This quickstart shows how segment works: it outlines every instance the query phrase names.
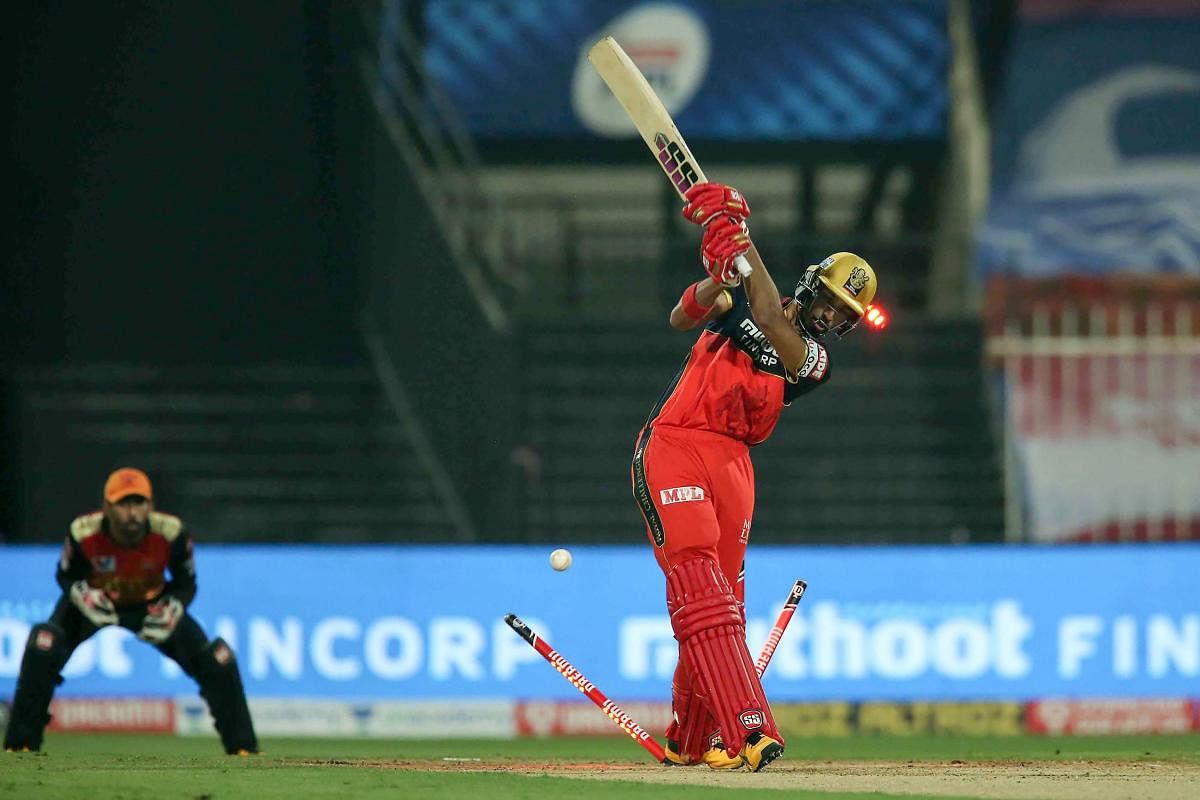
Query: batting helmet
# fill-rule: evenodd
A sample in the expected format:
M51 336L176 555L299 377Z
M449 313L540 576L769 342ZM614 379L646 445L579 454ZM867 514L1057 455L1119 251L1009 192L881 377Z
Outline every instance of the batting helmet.
M843 336L855 327L861 320L876 293L877 279L871 266L861 257L849 252L838 252L829 256L817 265L809 266L796 286L794 296L797 307L797 321L809 335L819 339L829 333L835 338Z

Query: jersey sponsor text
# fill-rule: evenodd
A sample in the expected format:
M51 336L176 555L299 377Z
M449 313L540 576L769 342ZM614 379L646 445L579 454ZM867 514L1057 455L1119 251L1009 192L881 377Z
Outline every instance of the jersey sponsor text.
M660 504L667 505L682 502L703 501L705 498L705 493L703 488L698 486L686 486L660 490Z

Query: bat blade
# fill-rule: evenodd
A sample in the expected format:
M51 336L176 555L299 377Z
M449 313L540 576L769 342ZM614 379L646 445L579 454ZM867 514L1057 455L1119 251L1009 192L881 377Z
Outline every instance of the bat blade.
M589 50L588 59L625 111L681 197L694 184L707 180L666 108L641 71L616 40L609 35L600 40Z
M588 53L588 59L625 111L681 198L694 184L708 181L679 131L668 111L641 71L616 40L607 35L591 47ZM734 262L741 276L750 276L752 269L745 257L739 255Z

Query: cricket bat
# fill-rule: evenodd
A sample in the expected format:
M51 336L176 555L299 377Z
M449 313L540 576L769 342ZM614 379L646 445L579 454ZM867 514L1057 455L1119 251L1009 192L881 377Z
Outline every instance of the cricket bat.
M662 102L637 66L613 37L607 36L598 41L588 52L588 59L625 111L681 198L692 185L707 181L706 177ZM751 274L752 268L744 256L738 256L735 263L739 273L744 277Z

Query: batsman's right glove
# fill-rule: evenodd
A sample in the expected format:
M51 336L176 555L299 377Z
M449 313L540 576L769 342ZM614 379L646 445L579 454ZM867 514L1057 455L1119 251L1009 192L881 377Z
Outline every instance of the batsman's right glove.
M702 241L701 252L703 265L713 281L730 287L738 285L742 280L735 264L735 260L749 251L751 244L748 228L743 221L731 216L720 216L706 227Z
M88 620L97 627L104 627L118 623L118 616L114 605L109 597L101 590L90 586L86 581L81 579L70 585L69 596L72 602Z

